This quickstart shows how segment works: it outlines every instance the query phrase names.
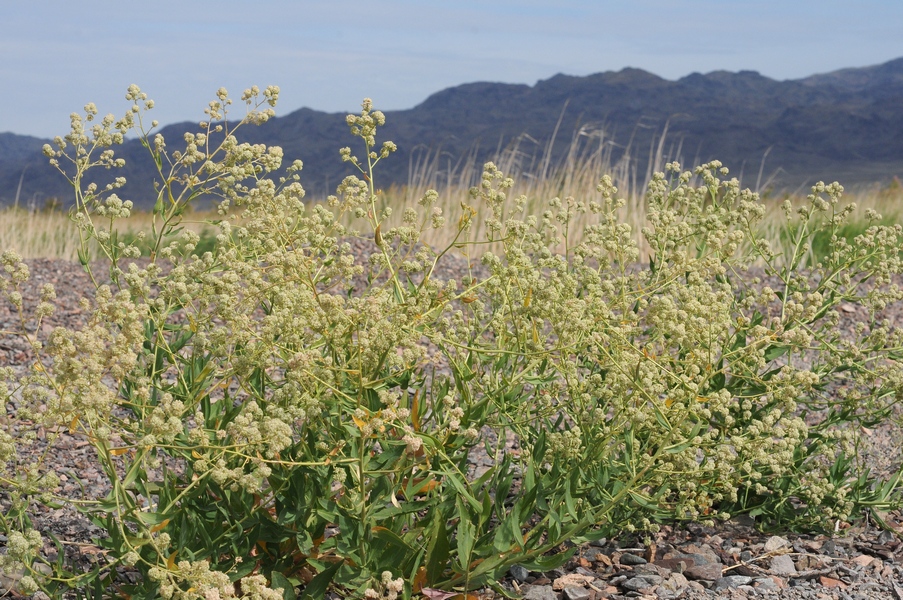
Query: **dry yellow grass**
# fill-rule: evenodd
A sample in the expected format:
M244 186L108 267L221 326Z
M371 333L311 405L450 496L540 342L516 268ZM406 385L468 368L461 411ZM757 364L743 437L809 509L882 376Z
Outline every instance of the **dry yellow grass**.
M601 197L596 190L600 173L610 173L627 204L621 210L620 219L631 226L643 254L644 246L639 232L645 221L646 209L644 199L646 177L638 178L626 161L612 165L604 144L600 144L595 151L579 154L572 152L561 167L553 170L540 160L528 160L516 147L499 157L498 166L516 181L509 194L510 199L523 194L528 198L526 214L542 214L551 199L571 197L587 201ZM0 209L0 250L13 249L26 258L51 258L77 260L79 244L78 231L65 212L51 211L31 211L15 207ZM478 205L470 239L484 239L486 211L469 197L468 190L479 178L481 166L470 161L456 170L438 172L435 164L416 173L410 185L390 188L380 192L380 201L393 207L393 215L386 227L400 223L403 207L410 206L418 208L417 201L431 187L436 187L440 194L438 203L449 223L455 223L462 212L462 202ZM903 222L903 188L896 182L889 185L854 191L844 196L844 201L856 203L859 207L854 216L860 220L850 230L864 229L865 210L871 208L884 216L886 221ZM765 199L769 209L763 225L765 236L779 243L784 219L780 206L787 196L781 195ZM131 217L117 222L120 234L130 238L142 230L149 236L153 225L150 213L135 211ZM182 225L203 234L214 235L215 229L208 223L219 218L214 212L195 212L187 215ZM438 248L448 246L455 232L453 227L448 226L439 230L427 229L421 241ZM599 217L581 213L569 227L569 246L579 243L583 230ZM346 214L345 225L361 228L362 222L354 223ZM793 197L794 204L799 205L804 198ZM324 199L311 199L312 204ZM436 180L445 179L444 185ZM480 252L488 248L481 246Z
M52 211L31 211L16 207L8 207L0 211L0 250L15 250L24 258L50 258L77 261L80 243L78 230L66 212ZM152 230L152 217L150 213L135 211L130 218L117 221L117 227L121 236L131 237L142 231L149 235ZM193 214L183 222L184 226L199 232L211 228L202 221L213 218L213 214ZM101 257L96 254L89 254L89 259L93 260ZM96 252L96 247L92 244L90 248Z

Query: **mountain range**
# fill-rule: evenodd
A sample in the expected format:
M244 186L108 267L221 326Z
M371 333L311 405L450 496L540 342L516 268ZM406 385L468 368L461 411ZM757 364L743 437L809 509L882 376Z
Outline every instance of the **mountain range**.
M606 143L613 161L623 160L642 179L651 161L678 160L686 167L718 158L748 187L767 186L775 190L798 191L819 180L838 180L848 186L879 184L903 175L903 57L877 66L845 69L795 80L777 81L753 71L694 73L673 82L634 67L580 77L559 74L532 86L483 82L460 85L435 93L410 110L386 111L387 122L377 140L393 140L400 150L380 166L381 186L406 183L424 172L433 184L468 160L477 165L515 146L535 161L544 151L552 168L580 143ZM349 135L344 113L329 113L302 108L257 127L246 126L241 140L282 146L288 163L298 157L305 163L301 183L313 194L331 193L344 176L353 173L349 164L342 163L337 149L350 145L357 155L363 154ZM18 195L20 202L40 204L54 196L65 202L73 195L63 177L48 165L40 150L49 140L0 132L0 203L8 204ZM121 172L129 182L120 195L146 207L152 202L153 168L145 149L132 139L115 151L128 162ZM178 149L184 131L198 131L197 123L185 122L161 128L170 148Z

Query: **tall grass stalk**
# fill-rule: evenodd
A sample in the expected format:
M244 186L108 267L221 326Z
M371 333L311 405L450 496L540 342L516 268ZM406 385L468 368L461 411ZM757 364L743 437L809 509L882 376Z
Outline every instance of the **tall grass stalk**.
M629 144L619 158L615 158L617 146L602 129L583 127L574 132L564 157L555 162L552 151L558 131L544 146L528 135L521 135L505 148L499 148L491 160L501 172L514 179L515 185L509 192L509 197L525 196L526 213L542 214L552 197L588 199L598 196L596 189L602 174L610 175L626 204L620 211L621 222L629 223L638 236L645 219L645 203L643 199L651 173L639 174ZM455 162L441 151L425 151L411 160L408 185L394 186L382 191L391 205L401 207L412 205L430 189L438 190L441 195L437 203L449 220L456 221L464 212L469 190L479 183L484 164L477 161L475 149ZM650 149L649 163L661 171L669 157L664 155L664 133ZM429 230L429 238L421 240L435 247L444 247L452 241L452 231L443 228ZM579 214L570 225L568 235L571 240L579 240L588 222L586 214ZM484 236L485 223L477 218L472 225L475 235ZM390 223L396 226L401 220L400 209ZM346 214L347 226L351 223L351 216Z

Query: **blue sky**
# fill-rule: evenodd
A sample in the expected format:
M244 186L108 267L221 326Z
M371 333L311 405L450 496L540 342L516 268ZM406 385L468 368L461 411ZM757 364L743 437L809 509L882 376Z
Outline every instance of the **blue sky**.
M633 66L673 80L696 71L753 69L775 79L791 79L842 68L877 64L903 56L903 3L899 0L709 0L662 1L654 0L495 0L473 1L391 0L365 2L288 0L232 1L155 0L143 3L106 0L0 0L0 131L49 137L67 132L69 113L94 100L102 113L122 113L128 105L122 96L130 83L138 83L157 103L152 115L162 123L199 119L217 87L224 86L236 95L251 84L281 86L280 115L304 106L334 112L357 110L362 97L369 96L384 110L410 108L440 89L476 80L532 84L560 72L581 75Z

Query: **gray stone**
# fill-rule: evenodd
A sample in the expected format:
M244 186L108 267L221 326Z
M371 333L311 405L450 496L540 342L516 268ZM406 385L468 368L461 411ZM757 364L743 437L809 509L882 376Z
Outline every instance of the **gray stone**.
M680 573L672 573L672 575L662 582L657 589L656 593L661 600L673 600L682 595L687 588L689 584L688 580Z
M683 573L686 578L694 580L708 580L713 581L722 577L722 569L720 564L705 563L707 564L697 564L686 569Z
M766 542L764 546L764 552L773 552L780 549L790 546L790 542L786 539L782 537L778 536L771 536Z
M688 568L696 564L692 558L687 557L685 558L671 558L659 560L655 564L664 569L671 570L669 571L683 572Z
M509 572L513 579L514 579L520 583L524 583L530 575L530 571L521 565L513 565L509 568Z
M797 570L792 558L787 554L775 556L771 559L770 570L773 574L785 576L796 574Z
M541 586L531 586L526 591L523 597L523 600L559 600L558 594L553 589L551 586L543 585Z
M701 564L701 562L720 563L721 561L720 556L709 546L705 544L701 545L693 544L689 544L683 548L682 552L687 555L692 557L696 560L697 564Z
M694 592L701 594L705 594L707 589L703 584L697 581L689 581L688 584L688 589Z
M730 576L722 577L714 582L713 590L721 590L731 588L735 588L739 586L747 585L752 581L752 577L739 575L732 575Z
M633 570L636 575L647 576L656 576L660 578L666 578L671 574L671 570L655 564L643 564L641 565L636 565Z
M647 562L645 558L629 553L625 553L620 556L619 562L623 565L635 565L646 564Z
M755 585L756 589L766 590L767 591L780 589L776 582L772 579L768 577L758 577L753 580L753 584Z
M733 524L745 527L755 527L755 518L750 516L746 514L741 514L733 517L730 521Z
M596 548L590 547L583 553L583 557L587 560L591 562L595 562L597 558L600 554L604 554L602 551Z
M566 600L589 600L590 596L590 591L584 588L572 586L564 589L563 595Z
M897 538L892 532L885 530L878 535L877 542L880 544L888 544L892 542Z
M661 582L660 577L658 582L654 582L651 578L651 576L640 576L625 580L621 585L624 589L631 591L637 591L649 588Z
M720 564L720 559L712 553L711 555L698 553L673 553L666 556L670 559L675 559L688 561L687 564L687 569L691 566L690 562L695 565L712 564Z

